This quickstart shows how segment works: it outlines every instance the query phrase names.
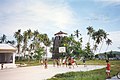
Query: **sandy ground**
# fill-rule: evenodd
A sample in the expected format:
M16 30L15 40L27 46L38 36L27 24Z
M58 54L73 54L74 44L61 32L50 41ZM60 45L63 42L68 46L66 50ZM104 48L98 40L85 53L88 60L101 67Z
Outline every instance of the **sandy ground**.
M73 70L73 68L69 69L68 67L53 67L52 65L48 65L48 68L46 69L45 70L43 66L39 66L25 67L21 67L12 69L8 69L0 70L0 80L45 80L54 76L55 74L68 72L73 71L87 71L91 70L98 69L105 67L106 66L96 65L87 65L87 67L85 67L82 65L77 66L79 67L75 66Z

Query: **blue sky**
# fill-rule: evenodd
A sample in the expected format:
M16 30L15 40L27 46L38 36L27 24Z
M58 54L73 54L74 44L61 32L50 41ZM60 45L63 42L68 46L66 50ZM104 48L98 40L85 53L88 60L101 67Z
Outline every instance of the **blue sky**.
M34 31L35 30L37 30L42 33L46 33L50 36L48 37L53 37L55 33L61 30L68 33L69 34L73 33L76 29L79 29L82 35L83 39L83 44L85 44L88 37L86 28L89 26L93 26L94 29L97 30L101 28L102 29L103 29L111 35L107 36L112 39L113 43L112 46L109 47L109 50L115 50L120 51L117 47L120 46L120 24L119 26L120 18L120 0L0 0L0 35L5 34L9 37L8 38L12 39L13 37L14 32L20 29L23 31L30 29ZM104 51L106 47L106 45L104 45L104 47L102 51Z

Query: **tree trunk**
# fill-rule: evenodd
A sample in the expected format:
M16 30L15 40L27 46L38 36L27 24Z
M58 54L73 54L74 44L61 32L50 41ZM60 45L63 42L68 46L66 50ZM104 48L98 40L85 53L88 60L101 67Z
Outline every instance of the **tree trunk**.
M99 52L99 54L101 50L104 42L103 40L102 43L100 47Z

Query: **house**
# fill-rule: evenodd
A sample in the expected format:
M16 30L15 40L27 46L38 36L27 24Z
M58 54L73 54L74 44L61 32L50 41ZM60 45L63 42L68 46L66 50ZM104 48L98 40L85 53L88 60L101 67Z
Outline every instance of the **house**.
M15 53L17 49L14 47L8 44L0 44L0 70L2 66L3 63L3 68L12 68L16 67L15 62Z

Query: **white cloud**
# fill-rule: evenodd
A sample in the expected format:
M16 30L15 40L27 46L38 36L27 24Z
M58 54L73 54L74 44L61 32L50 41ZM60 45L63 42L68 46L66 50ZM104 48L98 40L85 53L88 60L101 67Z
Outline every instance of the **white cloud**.
M52 33L56 32L57 29L63 29L61 30L67 29L68 25L73 25L75 22L74 16L74 12L71 9L69 5L68 6L64 0L53 3L48 0L44 1L45 0L33 0L35 1L29 0L15 0L15 2L9 2L4 5L0 9L1 14L0 15L0 27L1 25L0 33L5 33L3 32L10 34L8 33L12 33L18 30L19 29L26 30L30 28L30 29L34 30L39 29L37 30L45 32L49 30L50 31L55 31ZM54 1L56 0L51 0Z

